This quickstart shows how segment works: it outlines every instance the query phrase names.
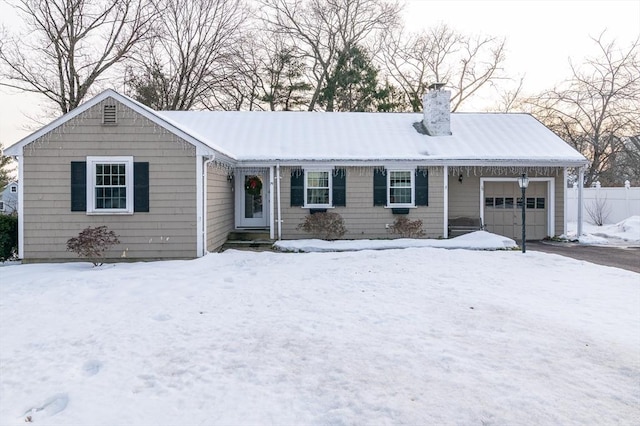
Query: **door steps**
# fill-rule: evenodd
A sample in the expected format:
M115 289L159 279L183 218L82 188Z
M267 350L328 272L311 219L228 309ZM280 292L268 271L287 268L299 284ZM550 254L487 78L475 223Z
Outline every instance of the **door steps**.
M270 251L275 240L270 239L270 235L268 231L262 230L236 230L228 234L227 240L220 250L223 251L229 249L260 251Z

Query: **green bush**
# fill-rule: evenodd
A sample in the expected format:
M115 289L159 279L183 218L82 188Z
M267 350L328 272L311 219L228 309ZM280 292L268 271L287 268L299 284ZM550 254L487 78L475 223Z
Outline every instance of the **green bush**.
M0 261L4 261L9 260L17 256L18 244L18 217L15 215L0 215Z

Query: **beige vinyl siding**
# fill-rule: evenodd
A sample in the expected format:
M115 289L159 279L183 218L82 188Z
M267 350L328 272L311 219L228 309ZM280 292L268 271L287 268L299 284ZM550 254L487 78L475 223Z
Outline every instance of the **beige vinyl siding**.
M121 104L117 105L117 125L102 126L102 105L98 104L24 148L24 259L29 262L77 259L76 253L66 252L66 241L88 226L106 225L118 235L121 242L107 253L108 258L144 259L191 258L196 257L196 160L194 147ZM134 162L149 162L149 196L150 212L137 212L131 215L88 215L84 212L70 212L70 165L72 161L86 161L86 156L133 156Z
M328 210L341 215L348 231L343 238L352 239L397 238L397 235L390 234L386 226L393 224L395 218L402 216L393 214L391 209L380 206L373 206L373 167L346 167L346 207L338 207ZM412 208L407 216L410 220L423 220L423 228L428 238L437 238L443 235L443 178L442 167L429 167L429 206L424 206ZM296 228L304 219L309 212L309 208L291 207L290 203L291 185L291 169L284 166L281 170L282 179L281 198L282 221L282 233L283 239L309 238L310 235Z
M448 218L465 217L471 217L480 218L480 176L468 175L464 172L462 184L458 180L458 175L450 175L448 185L449 194L448 195Z
M207 250L211 252L217 251L226 241L229 233L233 230L234 224L234 199L233 182L227 181L227 176L231 171L219 166L212 164L207 169Z

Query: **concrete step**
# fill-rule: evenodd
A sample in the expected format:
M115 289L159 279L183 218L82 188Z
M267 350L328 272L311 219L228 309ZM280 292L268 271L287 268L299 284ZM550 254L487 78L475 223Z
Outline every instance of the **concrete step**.
M222 246L221 251L230 249L239 250L264 251L271 251L274 240L265 239L267 240L229 240Z
M230 233L227 238L228 241L270 241L270 234L268 231L260 230L237 230Z

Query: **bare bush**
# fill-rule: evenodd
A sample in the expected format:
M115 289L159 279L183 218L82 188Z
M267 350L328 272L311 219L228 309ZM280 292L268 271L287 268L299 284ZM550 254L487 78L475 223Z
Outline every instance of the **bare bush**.
M422 227L423 225L422 220L416 220L412 221L405 217L398 217L390 227L390 232L393 234L397 234L404 238L417 238L425 236L425 233Z
M607 202L607 197L601 198L598 195L590 205L586 205L585 208L593 224L600 226L604 225L610 213L611 209Z
M338 213L330 212L322 212L320 213L310 214L306 216L304 222L300 223L297 228L313 235L314 237L326 240L335 240L340 238L348 231L345 227L343 218Z
M95 267L103 264L104 253L112 246L120 243L116 234L105 226L99 226L94 228L88 227L81 231L77 237L72 238L67 241L67 251L71 251L77 253L79 257L85 258L91 261Z

